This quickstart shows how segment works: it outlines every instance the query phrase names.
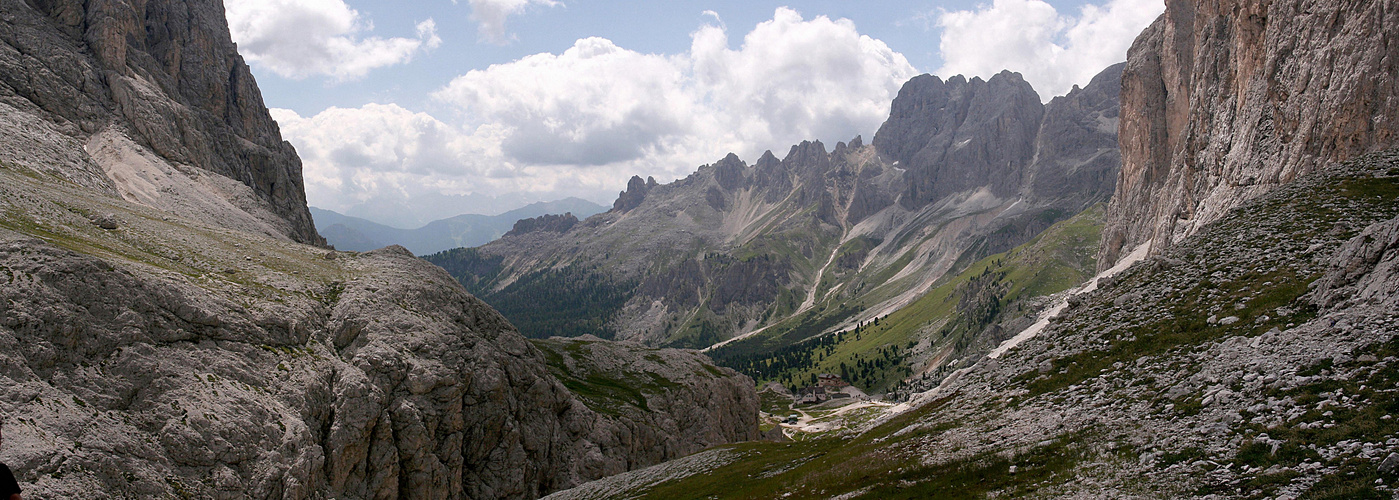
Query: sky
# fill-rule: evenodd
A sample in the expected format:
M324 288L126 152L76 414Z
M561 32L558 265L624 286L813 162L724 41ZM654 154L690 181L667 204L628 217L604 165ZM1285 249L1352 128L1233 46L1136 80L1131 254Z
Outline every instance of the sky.
M576 196L608 206L633 174L669 183L733 152L751 163L767 149L782 157L793 143L815 139L829 144L875 134L903 82L921 73L988 77L1005 69L1022 73L1046 101L1090 80L1100 70L1123 59L1135 36L1164 10L1163 0L818 1L710 0L224 0L232 37L251 67L274 118L302 158L309 204L405 228L463 213L497 214L529 203Z

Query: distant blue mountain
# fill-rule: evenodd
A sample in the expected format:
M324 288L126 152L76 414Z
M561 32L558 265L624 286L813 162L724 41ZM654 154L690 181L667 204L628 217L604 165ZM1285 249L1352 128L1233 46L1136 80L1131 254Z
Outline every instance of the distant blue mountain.
M498 238L511 229L517 220L549 214L571 213L580 219L605 211L607 207L577 198L568 198L558 201L534 203L496 216L466 214L431 222L417 229L401 229L315 207L309 207L318 230L337 250L356 251L367 251L395 244L404 246L417 255L425 255L453 248L479 246Z

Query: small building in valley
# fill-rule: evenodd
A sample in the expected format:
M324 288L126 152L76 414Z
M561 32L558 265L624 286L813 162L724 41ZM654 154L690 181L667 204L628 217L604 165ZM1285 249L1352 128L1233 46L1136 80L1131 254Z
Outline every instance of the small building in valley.
M829 400L830 396L823 386L814 386L800 389L795 400L799 404L815 404Z
M838 390L850 385L839 376L831 373L825 373L818 375L818 386L831 390Z

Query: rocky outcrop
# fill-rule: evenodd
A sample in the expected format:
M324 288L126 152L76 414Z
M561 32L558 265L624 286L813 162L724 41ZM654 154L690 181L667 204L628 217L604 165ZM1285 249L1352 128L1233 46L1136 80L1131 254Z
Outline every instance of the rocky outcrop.
M78 183L192 218L285 237L304 243L322 244L306 206L300 160L266 110L256 83L230 38L221 1L205 0L191 2L107 0L95 2L2 0L0 8L0 132L0 161L55 173Z
M516 221L512 229L503 236L511 236L534 232L544 232L565 233L580 221L571 212L560 215L552 214L546 214L538 217L521 219Z
M1333 308L1365 304L1388 310L1399 310L1399 218L1373 224L1345 243L1331 260L1330 268L1318 282L1312 294L1313 300L1320 307Z
M593 428L594 441L600 445L587 456L602 470L588 471L591 477L607 476L685 456L715 445L760 439L757 418L758 403L752 380L727 368L716 367L707 358L692 351L648 348L634 343L608 341L586 336L572 339L555 338L533 341L545 354L553 374L578 395L586 405L600 415Z
M468 294L446 273L397 246L362 254L334 253L281 240L191 223L84 188L0 168L0 260L0 411L6 415L4 461L17 471L27 496L89 498L132 496L222 498L528 498L721 443L756 437L756 404L750 379L713 367L699 354L662 350L609 352L605 362L635 369L628 375L651 382L651 367L668 382L646 392L648 405L619 416L593 410L546 366L550 359L491 308ZM113 229L93 225L85 213L117 222Z
M1138 38L1131 49L1123 78L1121 144L1123 163L1098 264L1109 267L1128 250L1149 240L1159 252L1245 201L1326 164L1395 145L1399 138L1399 6L1394 0L1339 2L1320 0L1223 0L1219 1L1169 0L1164 14Z
M648 191L659 184L652 177L648 177L644 182L639 176L634 176L628 181L627 190L619 193L618 199L614 201L613 211L625 213L639 206L645 199Z

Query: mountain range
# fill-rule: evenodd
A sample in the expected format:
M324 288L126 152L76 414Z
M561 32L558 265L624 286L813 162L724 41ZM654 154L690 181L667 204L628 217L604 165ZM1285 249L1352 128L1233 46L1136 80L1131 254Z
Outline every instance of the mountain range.
M0 1L0 404L6 440L0 453L29 498L855 498L1012 497L1393 498L1399 489L1399 28L1397 0L1167 0L1165 13L1138 37L1125 61L1047 105L1016 72L981 78L919 76L905 83L871 142L802 143L749 161L731 154L671 184L634 176L609 210L587 217L556 213L521 219L496 241L419 258L398 244L366 252L329 250L311 220L296 152L283 140L230 36L221 1ZM817 405L796 404L793 387L814 397L842 379L865 391Z
M764 386L764 422L812 437L796 443L721 447L682 460L590 483L550 498L648 497L921 498L948 496L984 498L1392 498L1399 472L1395 355L1399 345L1399 150L1393 117L1399 59L1399 7L1393 1L1330 2L1283 0L1269 2L1168 0L1165 13L1136 39L1123 72L1119 131L1122 165L1095 252L1099 276L1056 296L1034 322L1021 323L1010 339L945 371L893 390L895 406L848 410L843 420L823 410L782 404L781 386ZM903 321L892 315L853 334L828 335L797 353L815 359L855 347ZM969 286L1016 276L1021 248L958 277ZM1004 299L950 301L992 317L1016 316ZM912 316L944 303L944 296L928 294L928 300L894 313ZM811 413L796 424L782 419L796 408ZM1023 277L1004 284L1025 287Z
M561 215L568 214L583 218L604 211L606 207L577 198L569 198L550 202L537 202L497 215L465 214L434 221L414 229L403 229L384 225L360 218L343 215L333 211L310 207L318 232L336 249L348 251L368 251L391 245L400 245L419 255L434 253L453 248L478 246L489 242L511 231L518 220L552 214Z
M890 116L868 145L859 137L828 150L820 141L796 144L780 159L769 151L750 165L732 154L682 179L664 185L634 176L609 210L564 229L515 233L477 248L452 250L425 257L449 271L469 290L503 313L529 337L590 335L662 346L705 348L731 341L713 356L736 367L732 358L775 352L833 331L850 329L898 311L979 260L1025 243L1051 226L1110 198L1120 163L1117 135L1121 64L1105 69L1086 86L1044 103L1021 75L1006 71L987 80L920 76L905 84L892 104ZM929 364L913 371L933 370L973 343L983 344L1001 339L977 340L984 324L959 335L939 334L937 326L918 324L903 332L903 342L932 342ZM1038 293L1056 293L1092 274L1094 263L1071 259L1072 274Z

